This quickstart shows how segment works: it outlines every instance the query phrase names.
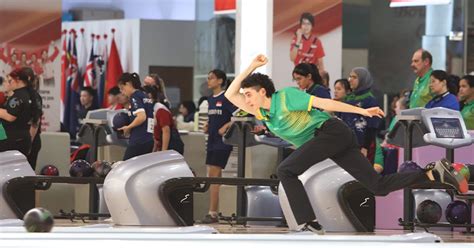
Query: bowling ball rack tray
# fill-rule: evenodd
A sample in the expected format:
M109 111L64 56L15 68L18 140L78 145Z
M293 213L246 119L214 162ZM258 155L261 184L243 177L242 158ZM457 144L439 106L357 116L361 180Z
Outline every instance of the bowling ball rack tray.
M434 224L424 223L420 222L419 220L415 219L411 222L405 221L401 218L399 218L399 225L405 227L406 227L413 232L417 226L418 227L423 228L426 232L430 232L428 228L436 227L457 228L465 228L467 229L461 233L465 234L474 235L474 231L472 231L472 228L474 228L474 224L452 224L448 222L439 222Z
M423 228L427 232L429 232L429 228L435 227L458 228L465 228L466 230L460 233L470 235L474 235L474 224L471 223L472 215L467 224L454 224L447 222L440 222L432 224L428 223L423 223L416 219L416 218L412 221L406 221L401 218L398 219L399 225L404 227L411 231L415 231L415 228L418 227ZM464 200L466 201L469 207L469 213L472 213L472 204L474 200L474 194L470 193L466 194L460 194L450 186L440 183L430 183L428 184L422 184L411 187L413 189L444 189L448 191L453 196L457 199ZM470 191L474 190L474 184L469 182L469 189Z
M23 188L27 188L35 190L48 190L52 184L62 183L63 184L88 184L91 186L93 186L104 183L104 178L94 177L74 177L52 176L26 176L20 177L13 178L9 180L4 184L2 193L6 202L10 207L17 217L21 219L25 214L18 205L14 199L14 195L18 190ZM93 187L90 187L92 191ZM92 192L89 194L92 195Z
M223 177L219 178L199 177L183 177L179 178L173 178L166 181L162 184L158 190L158 193L162 199L169 199L175 190L184 189L190 190L193 192L205 192L209 189L210 185L217 184L223 185L240 186L240 187L254 185L265 186L269 186L273 193L278 192L278 188L279 180L273 179L243 178L229 178ZM284 221L279 217L252 217L240 216L236 213L231 216L220 216L219 219L230 224L246 225L246 221ZM187 226L186 222L180 217L169 201L164 201L163 204L169 213L172 219L181 226Z
M85 223L89 222L85 218L89 219L104 218L110 218L111 216L110 214L106 213L80 213L76 212L73 208L70 212L67 212L62 209L60 209L58 215L54 215L55 220L56 219L68 219L72 222L75 222L76 220L80 220L84 223Z

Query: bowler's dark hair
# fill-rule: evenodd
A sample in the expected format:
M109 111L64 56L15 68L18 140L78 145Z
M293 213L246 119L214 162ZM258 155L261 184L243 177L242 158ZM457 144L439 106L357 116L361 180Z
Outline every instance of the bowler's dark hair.
M132 87L136 89L141 89L141 82L138 74L136 73L123 73L119 79L119 85L124 85L128 82L131 83Z
M241 84L241 88L253 88L256 90L263 88L266 90L266 96L269 97L275 92L275 88L273 82L267 75L259 73L253 73L245 78L242 82Z

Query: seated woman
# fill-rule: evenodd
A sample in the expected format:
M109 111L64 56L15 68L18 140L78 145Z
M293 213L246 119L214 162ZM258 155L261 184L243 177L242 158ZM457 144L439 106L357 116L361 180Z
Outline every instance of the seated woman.
M398 162L398 160L394 161L389 159L390 157L386 154L390 149L394 149L395 147L387 143L387 135L383 139L378 137L376 139L376 150L374 160L374 168L378 173L382 173L384 171L386 162L390 162L389 163L388 167L393 164ZM395 99L394 97L395 102L393 108L394 115L391 120L389 126L387 130L387 134L392 130L396 122L396 115L400 114L402 110L408 109L408 104L410 91L404 90ZM398 149L397 152L398 155Z
M303 90L307 93L311 95L323 98L331 98L330 94L330 90L324 86L323 81L320 75L317 67L314 64L303 63L296 65L292 73L293 79L297 84L299 88Z
M176 118L177 129L182 130L194 131L194 118L196 110L196 107L193 101L184 101L179 105L179 111L180 113Z
M463 106L461 110L461 113L465 122L467 130L474 130L474 76L470 75L466 75L460 80L460 84L459 91L458 95L463 104Z
M429 108L442 107L455 110L460 110L459 103L455 95L448 90L448 75L445 71L439 70L434 70L430 77L430 86L431 92L436 96L426 104L425 108Z
M356 113L337 113L337 116L343 120L352 130L356 135L361 152L372 162L373 162L375 154L375 142L376 132L380 124L380 119L378 118L364 116ZM350 72L349 81L352 92L343 99L345 103L363 108L377 107L377 102L375 96L371 93L371 88L374 82L370 73L366 68L356 67Z
M342 101L344 101L344 99L347 95L351 93L351 90L349 82L347 79L339 79L335 81L334 86L334 96L333 100Z

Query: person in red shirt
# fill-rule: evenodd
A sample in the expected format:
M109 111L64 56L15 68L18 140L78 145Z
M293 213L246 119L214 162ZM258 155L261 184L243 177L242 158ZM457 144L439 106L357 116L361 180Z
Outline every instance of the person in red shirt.
M170 150L174 150L178 152L183 155L184 153L184 144L181 139L179 133L177 129L172 115L169 109L164 104L159 102L159 91L157 85L147 85L143 87L144 91L149 97L153 101L154 121L153 131L154 143L153 152L160 151Z
M155 114L154 137L154 145L153 152L158 151L170 150L174 150L182 154L184 153L184 145L177 130L171 113L166 106L158 102L158 108Z
M320 72L325 70L324 69L323 57L325 56L324 50L322 44L320 40L312 31L314 24L314 18L312 14L306 12L301 15L300 20L300 28L298 28L293 38L291 43L290 54L290 58L294 63L295 66L301 63L311 63L316 64Z

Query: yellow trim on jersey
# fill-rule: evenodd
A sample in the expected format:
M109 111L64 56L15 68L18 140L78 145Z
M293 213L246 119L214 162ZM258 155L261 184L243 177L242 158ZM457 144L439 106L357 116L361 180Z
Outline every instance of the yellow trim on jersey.
M315 96L311 95L310 98L308 105L308 107L307 111L311 111L311 110L313 106L312 104L314 100Z
M261 113L260 109L257 109L256 116L257 119L259 120L263 120L264 118L262 114Z

